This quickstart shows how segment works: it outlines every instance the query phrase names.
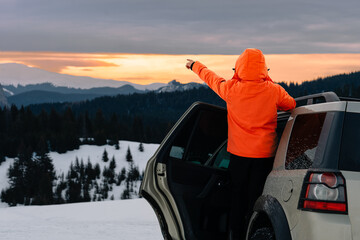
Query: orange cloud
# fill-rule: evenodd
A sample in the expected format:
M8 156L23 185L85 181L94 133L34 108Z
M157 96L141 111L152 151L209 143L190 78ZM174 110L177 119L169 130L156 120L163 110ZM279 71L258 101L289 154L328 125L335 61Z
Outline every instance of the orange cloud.
M155 82L168 82L175 79L181 82L202 82L197 76L185 68L186 59L188 58L202 62L219 75L227 79L231 78L233 74L232 70L238 55L177 55L155 54L108 53L70 53L48 52L0 52L0 63L9 62L15 62L20 63L50 71L66 74L106 79L123 80L141 84L147 84ZM301 82L307 80L312 80L316 78L355 71L360 71L360 54L272 54L270 55L265 55L272 79L277 82Z
M105 56L94 54L87 54L65 53L39 52L0 52L0 59L3 61L7 59L10 61L12 61L34 67L53 72L60 72L68 67L115 67L118 65L100 60Z

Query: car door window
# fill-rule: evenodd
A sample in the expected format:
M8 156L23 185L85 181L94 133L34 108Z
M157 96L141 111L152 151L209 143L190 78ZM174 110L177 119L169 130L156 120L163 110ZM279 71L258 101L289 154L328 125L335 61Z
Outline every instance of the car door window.
M207 160L211 157L216 150L227 138L227 132L226 115L211 111L201 111L200 113L189 118L182 130L175 138L169 152L169 157L170 157L197 164L205 164ZM219 122L224 123L226 124L219 124Z
M289 170L294 169L306 169L310 167L314 161L321 132L325 121L326 113L317 113L313 114L298 115L295 120L295 121L290 138L286 157L285 168Z
M229 165L230 161L230 154L227 150L227 140L220 149L214 156L212 160L212 162L211 166L219 168L227 169Z

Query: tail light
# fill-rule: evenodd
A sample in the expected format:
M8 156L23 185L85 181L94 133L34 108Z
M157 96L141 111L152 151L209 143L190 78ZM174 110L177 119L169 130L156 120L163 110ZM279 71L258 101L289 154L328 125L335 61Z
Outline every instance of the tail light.
M306 176L304 182L302 191L299 202L299 209L310 211L338 213L347 214L346 186L344 178L341 173L337 172L309 172Z

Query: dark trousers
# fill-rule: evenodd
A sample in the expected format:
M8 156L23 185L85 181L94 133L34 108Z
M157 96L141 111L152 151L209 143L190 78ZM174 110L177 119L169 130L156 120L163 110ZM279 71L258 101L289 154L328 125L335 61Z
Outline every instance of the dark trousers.
M250 219L253 209L254 204L257 199L262 193L266 179L272 168L274 158L250 158L242 157L231 154L230 159L229 169L231 181L231 208L229 216L229 229L232 235L232 239L244 239L246 233L248 221Z

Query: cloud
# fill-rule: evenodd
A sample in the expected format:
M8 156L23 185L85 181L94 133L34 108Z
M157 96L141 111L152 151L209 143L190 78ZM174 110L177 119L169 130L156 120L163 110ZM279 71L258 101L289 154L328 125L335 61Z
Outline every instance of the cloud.
M49 52L45 53L25 52L0 52L0 61L5 62L15 62L24 64L29 66L36 67L49 71L56 72L60 72L65 69L69 67L83 67L85 72L85 68L89 68L98 67L119 67L119 65L106 61L100 60L103 58L109 59L109 55L91 54L82 54L60 53L53 53ZM110 57L111 58L117 57L121 59L122 58L115 55Z
M60 72L64 69L70 67L86 67L84 68L91 67L115 67L119 66L115 64L102 61L92 60L73 60L69 59L71 60L36 60L24 61L24 64L30 65L50 71L56 72Z
M46 0L2 0L0 11L0 51L45 51L78 52L122 52L129 53L202 54L235 54L250 46L258 47L267 53L360 52L356 45L360 36L358 29L360 22L358 11L360 7L360 0L349 0L345 3L340 1L330 0L322 0L316 1L304 0L300 2L281 0L266 0L246 1L230 0L222 1L216 0L174 1L152 0L74 0L50 1ZM338 44L336 48L331 47L332 43L349 43L352 47L343 46ZM319 43L330 43L330 46L323 44L319 47Z

